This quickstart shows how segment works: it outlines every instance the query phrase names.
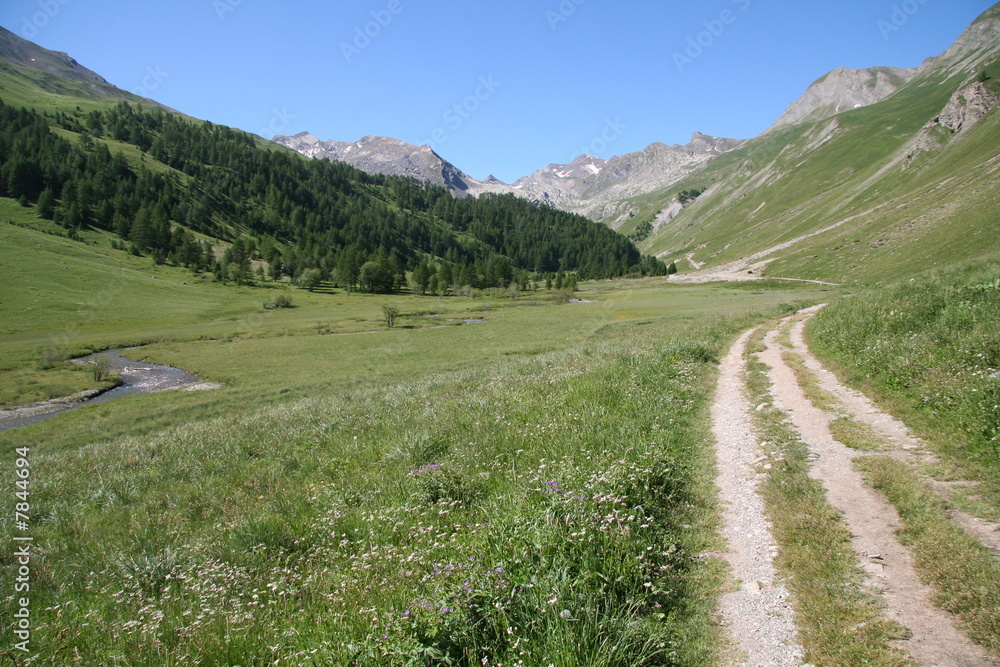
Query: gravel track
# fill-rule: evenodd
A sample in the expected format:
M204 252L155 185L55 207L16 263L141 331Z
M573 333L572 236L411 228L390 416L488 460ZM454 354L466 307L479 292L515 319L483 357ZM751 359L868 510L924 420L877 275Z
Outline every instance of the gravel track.
M852 464L853 459L867 454L846 447L831 435L829 424L840 415L819 409L808 399L794 372L785 362L782 354L788 349L779 342L780 327L769 331L764 340L766 348L758 357L768 365L775 405L789 416L791 424L816 458L808 474L823 484L829 504L839 511L851 534L852 547L858 556L858 565L868 573L871 586L882 594L887 616L907 628L910 637L899 644L921 666L974 667L996 664L983 648L972 642L961 633L953 616L932 605L932 589L921 582L913 564L912 552L896 538L895 531L900 525L899 513L882 496L867 486ZM837 397L852 395L852 400L845 406L849 412L868 415L867 423L879 424L878 429L900 444L908 433L906 427L878 410L857 392L849 393L831 373L823 374L823 384ZM808 351L803 334L805 323L821 308L816 306L784 320L782 326L792 326L792 352L808 360L809 368L818 375L823 368Z
M723 532L729 547L724 557L730 566L736 589L721 596L720 611L734 643L743 655L742 665L802 665L803 649L797 644L793 612L789 602L789 591L776 580L773 558L777 550L757 487L760 476L754 468L760 456L760 443L751 426L750 406L746 399L743 378L744 354L751 331L742 335L721 363L719 380L712 409L713 433L716 441L717 483L723 507Z
M764 336L765 350L757 357L768 366L774 405L788 415L789 423L810 449L815 459L809 474L823 484L829 504L839 511L852 536L852 546L873 590L882 596L887 616L907 628L910 637L899 644L917 665L932 667L979 667L999 664L986 651L963 635L955 618L931 604L931 589L921 582L915 570L911 552L894 536L900 520L894 508L878 493L866 486L851 461L865 454L840 444L830 433L829 423L844 413L869 426L894 449L887 454L910 460L933 457L918 439L913 438L904 424L883 412L859 392L842 385L808 350L803 332L807 322L823 306L817 306L787 318ZM720 365L720 375L712 410L712 428L716 443L717 478L727 550L723 556L730 566L735 588L721 597L719 612L741 656L731 664L752 666L802 665L803 648L797 644L794 613L789 593L776 577L772 558L778 552L757 486L761 476L754 467L763 456L754 430L744 382L746 346L755 329L742 334ZM783 356L787 353L798 354L817 379L820 388L837 398L844 410L827 412L812 405ZM778 340L786 327L790 328L791 350ZM995 545L989 543L991 526L985 526L979 535L991 550Z

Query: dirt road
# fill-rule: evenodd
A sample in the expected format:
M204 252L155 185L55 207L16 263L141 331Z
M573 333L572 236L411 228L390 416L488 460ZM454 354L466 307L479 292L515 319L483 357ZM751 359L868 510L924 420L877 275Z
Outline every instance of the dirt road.
M812 452L810 476L822 483L828 503L839 512L849 532L859 565L869 576L872 589L880 592L886 615L908 629L909 637L898 644L917 665L965 667L999 664L985 650L965 637L954 617L931 604L931 591L917 576L910 551L894 535L900 520L894 508L878 493L867 487L851 461L866 454L840 444L831 434L830 423L844 414L869 426L896 449L889 454L904 458L930 456L904 425L881 411L861 394L842 385L809 351L802 331L820 306L799 313L770 328L764 337L765 350L757 356L768 368L773 404L787 415L788 423ZM741 336L722 364L713 414L718 476L729 562L736 590L723 596L719 610L736 646L744 655L734 664L753 665L802 665L803 648L797 643L794 622L795 601L775 575L771 559L778 552L756 486L761 473L756 466L762 458L761 444L752 427L752 408L745 397L746 347L751 331ZM823 390L837 399L837 410L821 409L812 403L786 359L798 356ZM979 534L986 546L992 532L987 528Z

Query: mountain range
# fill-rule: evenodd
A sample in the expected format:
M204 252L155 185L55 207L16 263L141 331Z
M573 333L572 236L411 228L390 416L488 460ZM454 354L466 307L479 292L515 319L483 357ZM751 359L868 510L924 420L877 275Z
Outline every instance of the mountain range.
M599 219L614 214L617 203L626 198L664 187L680 179L707 159L733 149L741 144L739 140L718 138L696 132L686 146L654 143L643 150L605 160L585 153L567 164L551 164L519 179L514 184L506 184L491 176L481 181L470 176L437 153L428 145L417 146L394 138L366 136L356 142L322 141L306 131L292 136L276 136L272 140L308 157L339 161L372 173L415 177L447 188L456 196L476 196L486 193L511 193L530 200Z
M312 157L342 160L373 172L413 174L449 188L459 196L501 191L588 216L639 240L640 247L668 260L681 260L682 270L722 264L728 277L778 270L808 278L844 281L863 275L878 276L916 259L933 266L935 251L961 256L996 249L996 203L989 193L1000 191L996 165L1000 152L996 102L1000 97L1000 5L994 5L969 26L948 50L914 68L874 67L863 69L838 68L817 79L763 134L747 140L723 139L695 133L687 146L654 143L641 151L605 160L584 154L567 164L551 164L510 184L474 180L428 147L368 136L355 144L323 142L306 133L274 140ZM681 196L681 192L704 193L698 198Z
M366 136L355 142L321 140L307 132L274 138L274 144L254 136L257 145L282 146L309 157L341 163L371 174L414 179L442 187L458 198L514 195L531 203L580 214L629 236L641 250L678 265L684 279L778 276L839 282L882 278L952 260L1000 251L995 192L1000 192L1000 123L996 109L1000 94L1000 5L994 5L969 26L948 50L914 68L873 67L865 69L838 68L817 79L764 133L749 139L720 138L696 132L685 146L652 143L643 150L606 159L584 154L566 164L552 163L509 184L492 177L478 181L426 145L416 146L393 138ZM34 101L32 90L100 101L125 100L146 106L166 108L115 87L62 52L47 51L0 29L0 75L5 73L3 98ZM280 228L281 211L271 211L268 220Z

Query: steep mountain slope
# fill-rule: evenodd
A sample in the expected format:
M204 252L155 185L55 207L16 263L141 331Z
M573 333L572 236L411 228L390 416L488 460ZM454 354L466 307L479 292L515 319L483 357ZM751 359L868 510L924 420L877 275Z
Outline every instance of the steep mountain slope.
M945 54L929 60L894 92L878 102L824 118L824 104L813 104L798 122L788 117L768 132L711 161L669 189L631 199L637 221L656 218L659 224L643 246L668 260L679 260L681 270L708 265L699 272L792 277L840 282L878 280L963 259L1000 252L996 193L1000 191L1000 121L997 110L1000 46L1000 8L994 7L979 18ZM676 193L686 188L707 188L700 198L678 211ZM657 215L673 209L675 216Z
M6 75L2 92L8 101L45 105L50 95L79 97L89 100L124 100L161 106L156 103L115 87L98 74L81 65L66 53L48 50L20 37L0 26L0 72Z

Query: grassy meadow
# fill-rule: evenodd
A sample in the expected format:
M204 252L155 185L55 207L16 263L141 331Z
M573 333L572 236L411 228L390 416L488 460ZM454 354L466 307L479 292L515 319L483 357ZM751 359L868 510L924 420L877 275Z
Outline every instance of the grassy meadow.
M116 251L99 234L76 241L38 232L36 220L0 225L0 242L22 250L0 266L4 282L1 385L10 396L17 372L45 381L37 356L53 345L75 351L145 343L130 355L179 366L225 386L221 390L136 396L64 413L40 424L0 433L0 451L12 461L18 448L30 447L32 658L12 653L11 626L3 627L2 654L27 664L182 665L288 664L697 665L712 663L719 640L712 618L722 575L718 561L697 557L716 548L713 473L705 421L718 356L737 333L753 323L830 296L811 285L678 286L662 280L585 283L573 304L543 290L517 299L362 295L327 289L311 293L281 285L226 287ZM0 540L5 582L14 573L14 527L8 514ZM261 304L281 289L294 298L295 308L266 311ZM382 321L382 304L396 305L402 314L392 330ZM4 618L12 618L14 599L4 593Z

